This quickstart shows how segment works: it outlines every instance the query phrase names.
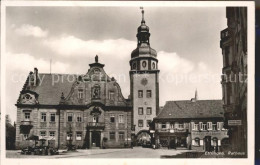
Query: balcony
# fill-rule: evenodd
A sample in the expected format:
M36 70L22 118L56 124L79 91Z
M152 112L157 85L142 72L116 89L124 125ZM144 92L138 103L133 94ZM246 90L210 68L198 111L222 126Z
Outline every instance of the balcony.
M21 121L21 125L27 126L32 125L32 121L26 120L28 121Z
M90 128L95 128L104 129L105 127L105 123L97 122L88 122L87 127Z

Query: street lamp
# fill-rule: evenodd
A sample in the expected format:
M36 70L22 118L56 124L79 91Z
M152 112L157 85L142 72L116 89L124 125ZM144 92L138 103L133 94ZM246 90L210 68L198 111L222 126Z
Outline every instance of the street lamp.
M151 138L152 142L153 149L155 149L155 137L154 139L155 130L150 130L150 132L152 135L152 140Z

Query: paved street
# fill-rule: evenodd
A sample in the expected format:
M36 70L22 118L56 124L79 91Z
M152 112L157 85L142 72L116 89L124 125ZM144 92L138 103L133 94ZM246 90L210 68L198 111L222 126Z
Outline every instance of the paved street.
M132 149L102 149L82 150L77 150L77 152L74 152L64 153L61 151L60 155L47 156L31 155L21 155L19 150L17 150L7 151L7 158L50 158L48 159L55 158L161 158L161 156L172 156L186 152L188 152L188 150L178 150L158 149L154 150L149 148L136 147Z

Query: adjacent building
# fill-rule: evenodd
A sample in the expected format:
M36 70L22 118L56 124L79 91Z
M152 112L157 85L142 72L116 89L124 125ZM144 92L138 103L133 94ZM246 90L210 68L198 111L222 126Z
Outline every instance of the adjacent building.
M228 137L227 130L223 128L224 113L223 108L223 104L221 100L197 100L196 97L191 100L177 101L167 101L163 109L154 120L155 126L155 142L157 147L182 148L191 149L199 151L218 151L222 150L222 144L225 145L225 141Z
M224 126L229 129L230 145L231 143L230 150L238 152L247 152L247 85L246 81L247 75L247 7L227 7L226 10L227 24L227 28L221 31L221 37L220 46L222 50L223 61L222 78L221 84L222 84L224 106L225 120Z
M131 143L131 131L132 107L129 100L124 98L119 85L114 78L107 75L104 70L104 65L98 62L97 55L94 63L88 65L91 67L85 75L55 74L43 74L39 73L37 68L34 69L34 73L30 72L27 80L21 92L17 102L16 144L17 148L22 147L28 143L28 138L32 136L37 136L41 139L47 140L46 142L51 143L60 148L66 148L67 142L71 140L72 144L79 148L124 147Z

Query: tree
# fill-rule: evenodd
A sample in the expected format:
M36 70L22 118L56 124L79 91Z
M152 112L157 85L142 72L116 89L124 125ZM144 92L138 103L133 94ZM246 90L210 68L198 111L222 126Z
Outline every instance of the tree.
M15 141L16 131L15 127L11 124L11 120L9 116L10 115L6 115L6 123L5 121L6 125L6 147L7 151L9 149L14 149L15 147Z

